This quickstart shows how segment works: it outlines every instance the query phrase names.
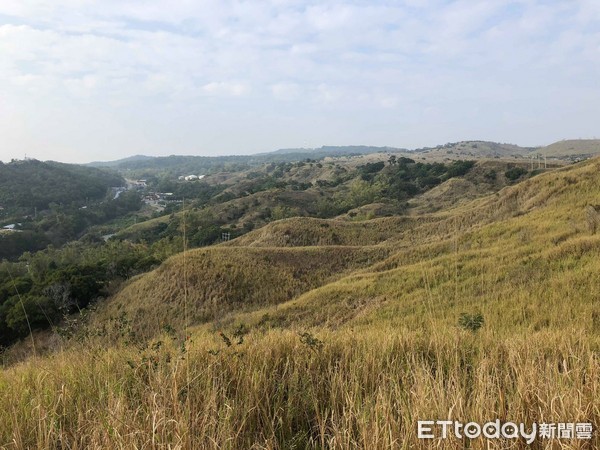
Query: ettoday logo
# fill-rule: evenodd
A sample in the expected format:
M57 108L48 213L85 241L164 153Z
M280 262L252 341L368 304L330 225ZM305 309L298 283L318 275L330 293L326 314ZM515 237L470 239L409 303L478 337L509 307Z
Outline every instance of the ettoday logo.
M523 439L527 444L531 444L537 439L592 439L593 428L591 423L534 423L529 426L523 423L507 422L503 423L498 419L493 421L482 424L475 422L464 423L459 421L445 420L432 421L434 420L417 421L417 434L419 439L446 439L453 435L456 439L476 439L482 436L488 439Z

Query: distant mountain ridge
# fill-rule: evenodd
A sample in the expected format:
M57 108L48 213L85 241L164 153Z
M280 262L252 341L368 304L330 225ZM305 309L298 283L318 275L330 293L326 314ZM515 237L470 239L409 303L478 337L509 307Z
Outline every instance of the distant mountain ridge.
M479 140L467 140L414 149L386 146L352 145L342 146L322 146L318 148L284 148L273 151L248 155L205 156L185 155L155 156L137 155L113 161L99 161L86 164L85 166L135 170L167 169L179 170L185 167L191 171L226 170L228 166L235 165L253 166L271 162L286 162L305 159L320 159L330 156L341 156L364 155L376 153L412 153L440 157L454 156L466 159L473 158L525 158L539 154L561 159L586 158L600 153L600 139L579 139L558 141L545 147L541 146L527 147L513 144Z
M415 152L439 156L454 154L467 157L484 158L511 157L522 157L527 156L532 152L538 149L538 147L522 147L514 144L504 143L500 143L489 141L474 140L470 141L462 141L440 145L433 147L427 147L414 150Z
M149 161L154 159L157 157L142 155L136 155L112 161L96 161L84 164L87 166L98 167L116 167L122 164L130 162L145 161Z
M307 153L325 153L333 155L338 154L344 155L347 154L365 154L387 152L408 152L409 150L405 148L400 148L385 146L350 145L346 146L322 146L318 148L286 148L277 150L273 152L263 153L266 154L284 154Z
M317 149L283 149L268 153L249 155L203 156L181 155L175 155L154 157L139 155L115 161L99 162L93 162L85 165L89 167L107 168L134 171L133 176L150 176L159 171L167 170L176 175L194 174L209 174L217 172L225 172L233 170L241 170L259 166L266 163L281 163L308 160L318 160L330 156L336 157L362 155L385 152L400 152L404 150L389 147L350 146L330 147L325 146Z
M556 142L540 149L536 152L543 156L561 158L586 158L600 154L600 139L576 139L572 140L564 140Z
M347 146L322 146L319 148L285 148L272 151L259 153L251 155L204 156L197 155L180 155L158 156L136 155L112 161L96 161L84 164L88 166L99 167L115 167L123 164L145 162L152 161L157 159L177 157L196 158L231 158L250 159L272 155L299 155L310 154L319 155L326 154L337 155L360 154L366 154L384 152L405 152L409 151L408 149L385 146L349 145Z

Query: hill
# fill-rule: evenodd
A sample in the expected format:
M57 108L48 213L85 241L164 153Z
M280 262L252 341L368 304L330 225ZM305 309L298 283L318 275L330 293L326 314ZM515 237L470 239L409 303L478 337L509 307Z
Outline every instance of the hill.
M267 312L275 322L301 323L305 326L340 325L346 323L367 325L385 322L417 332L431 327L451 329L461 312L480 311L496 333L505 334L576 330L593 335L599 328L597 305L589 296L599 281L596 272L599 268L595 254L600 248L600 236L593 234L600 216L598 172L600 159L591 164L539 176L518 185L505 188L498 194L438 215L438 220L427 222L421 221L386 244L397 250L388 259L358 273L309 292L294 301ZM237 318L247 323L250 319Z
M147 162L155 158L151 156L141 155L136 155L128 157L117 160L109 161L96 161L85 164L86 166L97 167L109 167L113 168L118 167L122 165L125 166L130 163L145 161Z
M338 245L343 246L367 246L381 244L391 237L397 235L399 229L408 229L413 221L406 217L388 217L368 221L354 222L339 220L331 220L311 218L293 218L277 221L222 245L240 247L293 247L326 246Z
M365 154L399 152L406 152L409 150L402 148L398 148L385 146L383 147L360 145L349 145L347 146L323 146L319 148L298 148L280 149L269 153L272 154L309 154L318 155L320 159L325 156L341 156Z
M379 257L370 256L371 264L356 275L351 274L337 282L324 283L318 289L313 285L295 301L298 292L283 294L276 303L291 300L268 313L288 322L316 326L332 320L331 314L342 317L338 324L353 321L360 310L357 305L373 307L386 318L385 310L396 311L388 317L402 317L401 324L422 327L434 312L422 308L434 307L436 320L446 316L452 322L461 309L481 309L491 316L500 318L514 307L516 298L524 293L538 303L547 292L542 288L544 277L564 276L568 271L559 255L569 256L571 251L580 252L581 264L566 280L577 280L577 286L568 288L579 299L590 286L595 260L592 255L600 241L594 236L589 237L587 209L597 201L599 159L590 163L542 174L516 185L506 187L496 194L435 213L412 217L394 217L355 222L299 218L277 221L228 243L193 255L206 261L221 258L233 261L229 267L243 267L235 258L250 257L255 271L245 273L236 271L237 276L261 279L260 264L261 247L267 253L292 247L298 251L307 246L324 267L336 260L328 252L332 245L347 252L349 248L380 249ZM148 310L156 308L168 292L170 297L181 298L181 256L178 263L170 263L158 272L146 275L132 287L123 303L136 308L135 292L143 292L144 301L153 304ZM572 307L574 299L568 302L552 297L555 304L552 312L543 315L554 319L547 323L546 328L563 328L566 324L590 327L592 322L567 319L564 309ZM217 265L220 276L211 275L202 268L190 272L202 275L204 289L216 289L211 283L226 283L228 275ZM501 320L506 329L518 328L519 321ZM297 253L285 253L278 261L293 260ZM566 288L555 284L553 292L561 292ZM497 267L502 267L503 279L498 279ZM423 277L432 278L426 286ZM162 281L155 282L160 272ZM253 257L245 256L250 250Z
M0 260L5 259L16 260L25 253L39 251L51 244L59 247L70 241L79 239L94 228L122 218L128 214L139 209L141 205L139 197L135 192L124 192L125 180L114 171L76 165L58 163L50 161L24 160L4 164L0 163L0 227L7 227L0 235ZM0 294L0 304L5 299ZM4 281L0 275L0 284Z
M477 158L499 158L518 159L528 156L531 152L536 150L536 148L526 147L521 147L517 145L484 141L460 141L462 142L448 143L434 147L419 148L414 150L415 153L426 155L430 158L443 158L454 159Z
M234 172L260 166L269 163L278 163L293 162L305 160L321 160L328 157L339 157L357 155L365 155L384 152L400 151L402 150L389 147L355 146L324 146L320 148L312 149L299 148L295 149L283 149L272 152L250 155L208 156L174 155L159 157L135 156L114 161L100 162L92 162L87 165L97 167L108 167L131 172L136 175L150 176L163 173L168 173L176 176L194 174L213 174L224 171Z
M532 175L528 163L490 160L474 162L462 161L427 163L396 155L378 153L376 154L337 158L320 162L272 163L244 171L211 175L196 183L170 183L160 187L172 192L195 186L207 193L212 189L213 194L194 200L190 195L185 196L192 226L210 232L213 239L209 242L200 236L192 241L192 245L205 245L219 239L224 232L236 237L272 221L296 216L356 220L368 218L439 210L460 201L466 201L497 191L508 184ZM181 222L181 204L178 210L170 209L171 214L138 223L117 233L116 238L150 242L173 231L180 233L176 221ZM517 169L521 170L514 179L507 178L506 173Z
M229 311L255 309L262 306L278 304L340 277L344 274L372 264L388 255L388 249L380 247L350 247L344 246L278 249L274 248L259 249L227 247L215 247L190 251L185 257L180 254L168 260L154 271L141 276L123 289L103 307L97 323L104 323L125 313L138 337L152 337L168 326L182 329L187 314L189 322L197 324L217 320ZM183 295L184 273L188 273L187 310Z
M556 142L548 146L539 149L536 153L547 157L563 159L585 159L600 154L600 140L596 139L590 139L586 140L581 139L577 140L565 140Z
M411 215L418 215L447 209L460 204L467 204L473 200L499 191L503 188L512 184L516 181L524 179L539 172L529 170L531 165L526 162L508 162L496 159L484 159L477 162L471 170L462 177L452 178L438 185L409 201ZM516 173L516 179L508 178L515 169L522 171ZM548 167L557 167L552 164Z
M115 448L154 447L227 448L430 448L441 444L416 437L416 420L443 419L482 423L493 420L533 423L590 422L593 431L589 440L565 439L558 441L565 448L598 448L600 419L600 337L600 306L597 300L600 269L600 158L531 176L487 196L412 217L351 221L295 218L271 223L227 244L173 256L153 272L134 278L94 313L89 326L77 329L74 340L58 340L60 351L0 371L0 442L11 442L15 448ZM471 440L451 439L443 442L444 449L489 448L489 441L479 438ZM498 440L499 448L532 448L521 439Z
M4 164L0 162L0 206L7 208L32 208L47 209L50 203L63 203L68 204L74 202L85 203L87 199L98 199L105 196L110 187L124 185L124 179L117 174L93 168L53 162L43 162L35 160L24 160Z
M234 172L246 170L270 163L286 163L306 160L321 161L328 159L357 156L398 154L409 157L423 157L430 161L465 159L500 158L516 159L529 155L535 148L485 141L464 141L412 150L402 148L383 146L354 145L340 146L324 146L317 148L287 148L264 153L249 155L210 156L174 155L160 157L151 157L139 155L113 161L88 163L89 166L100 167L109 167L125 171L132 175L148 177L163 173L168 173L176 176L194 174L216 174L220 172Z

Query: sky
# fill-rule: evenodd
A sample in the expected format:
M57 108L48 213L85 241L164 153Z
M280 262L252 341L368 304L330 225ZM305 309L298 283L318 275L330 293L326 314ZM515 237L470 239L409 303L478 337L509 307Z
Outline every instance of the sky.
M31 158L72 162L111 160L136 154L157 155L181 154L202 155L247 154L283 148L357 144L414 148L472 139L513 143L526 146L544 145L565 138L592 138L600 135L600 0L396 0L341 1L273 0L234 1L226 0L0 0L0 160Z

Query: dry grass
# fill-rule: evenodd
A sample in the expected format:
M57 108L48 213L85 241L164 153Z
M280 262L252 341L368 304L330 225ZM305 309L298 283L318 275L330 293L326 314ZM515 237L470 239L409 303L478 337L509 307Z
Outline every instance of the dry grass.
M66 343L64 351L9 367L0 373L0 446L7 448L222 448L226 449L353 448L376 449L399 448L497 449L510 448L600 448L600 436L596 430L592 441L538 441L531 447L520 441L421 441L416 438L416 420L454 420L483 422L496 419L520 422L591 422L597 431L600 421L600 237L592 233L586 221L586 206L597 204L600 193L600 159L541 175L466 206L420 218L374 220L372 229L359 223L294 219L273 224L231 244L188 253L190 316L200 323L216 311L220 320L193 328L190 341L181 331L181 257L173 257L161 268L132 282L98 314L96 320L124 312L129 321L116 323L137 338L106 347L106 337L89 337L81 343ZM456 327L460 312L482 313L486 324L475 334ZM342 246L291 247L305 242L314 245L322 227L326 242L331 231L340 234ZM164 319L173 320L176 330L169 335L155 335ZM233 330L249 331L239 342Z
M537 153L551 157L565 157L579 155L596 155L600 153L600 140L596 139L581 139L577 140L567 140L559 141L541 149Z
M319 246L366 246L380 244L389 239L396 236L400 230L410 230L417 220L406 217L387 217L361 222L350 222L342 220L331 220L312 218L294 218L281 220L270 224L223 245L241 247L296 247Z
M389 249L384 247L318 247L296 248L241 248L221 246L194 250L187 253L188 310L189 324L196 324L218 320L227 312L252 310L269 305L275 305L292 299L303 293L334 280L359 268L369 266L389 255ZM145 338L154 335L167 325L181 329L184 323L184 300L183 255L178 255L169 259L157 269L134 280L102 307L96 316L95 323L104 324L110 316L114 318L124 314L128 317L136 334Z
M384 328L363 332L321 332L316 335L324 344L319 348L307 346L292 332L251 333L242 344L228 347L215 336L200 334L183 354L177 342L166 339L162 347L106 349L89 345L42 360L33 360L0 373L0 444L5 448L224 448L228 449L333 448L345 449L426 448L431 445L460 450L466 444L454 438L438 443L416 439L416 420L443 419L484 421L492 420L536 422L582 421L600 424L600 365L597 342L590 342L585 335L540 334L499 340L491 331L476 336L455 330L429 336ZM509 448L510 442L475 440L470 448ZM585 446L577 447L577 441L563 443L565 448L598 448L600 441L597 436ZM511 448L526 448L524 442L512 442Z

